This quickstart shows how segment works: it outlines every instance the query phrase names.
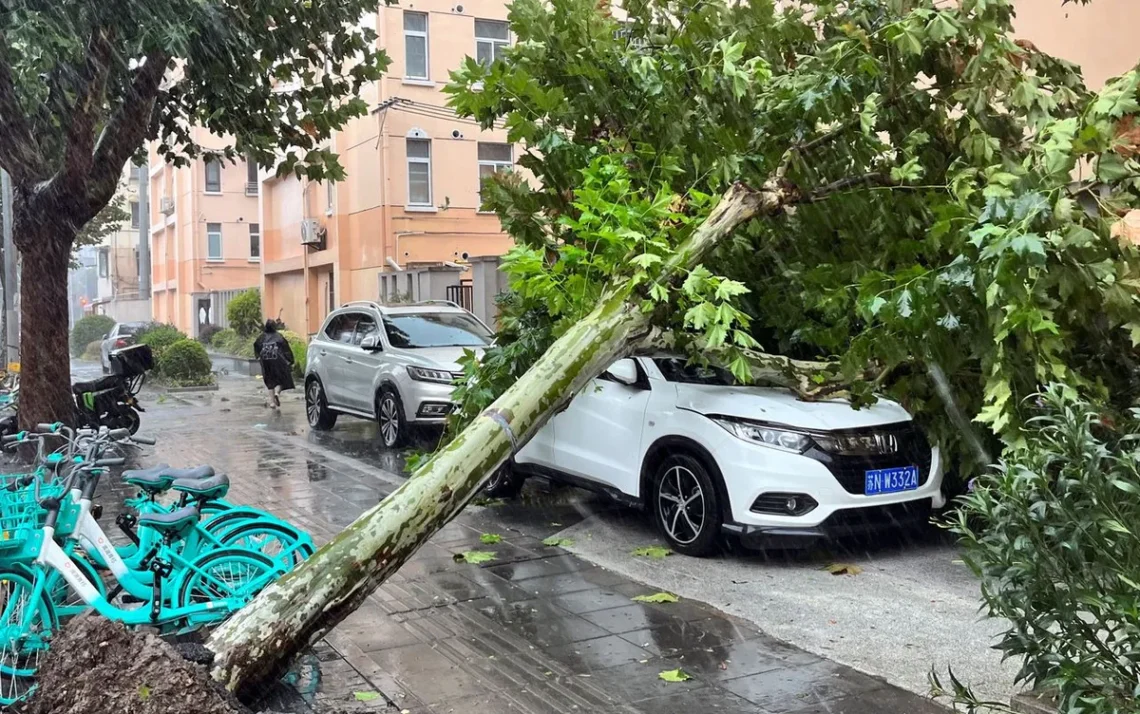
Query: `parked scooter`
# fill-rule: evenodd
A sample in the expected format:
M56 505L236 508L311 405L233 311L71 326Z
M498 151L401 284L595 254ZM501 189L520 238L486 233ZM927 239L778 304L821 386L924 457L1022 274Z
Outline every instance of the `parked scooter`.
M105 426L111 429L128 429L132 435L137 432L141 422L140 412L146 411L139 404L136 397L145 382L146 372L153 368L153 355L149 345L134 345L110 353L109 358L112 374L92 381L75 383L72 387L77 413L77 426L95 428Z

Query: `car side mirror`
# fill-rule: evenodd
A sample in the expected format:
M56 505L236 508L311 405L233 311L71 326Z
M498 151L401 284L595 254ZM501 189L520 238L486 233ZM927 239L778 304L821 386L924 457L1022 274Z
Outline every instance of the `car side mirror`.
M104 340L109 338L109 333L105 333L103 336L103 338Z
M378 335L368 335L361 340L360 347L366 351L373 352L382 351L383 349Z
M639 375L637 366L634 360L630 358L625 358L615 362L606 370L606 374L616 381L627 386L632 386L637 384L639 380Z

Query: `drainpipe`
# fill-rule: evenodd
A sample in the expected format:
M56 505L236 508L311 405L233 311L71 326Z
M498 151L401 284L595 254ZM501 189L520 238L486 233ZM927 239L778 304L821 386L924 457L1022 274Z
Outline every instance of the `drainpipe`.
M151 271L149 193L150 176L149 167L149 148L148 150L148 160L137 167L138 175L139 226L138 247L139 264L138 285L139 299L149 300L151 296Z

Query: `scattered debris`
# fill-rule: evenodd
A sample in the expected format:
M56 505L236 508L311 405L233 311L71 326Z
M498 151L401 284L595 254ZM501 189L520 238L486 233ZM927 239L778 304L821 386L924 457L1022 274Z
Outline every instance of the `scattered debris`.
M683 682L691 679L692 676L680 669L661 671L658 676L662 680L669 682Z
M636 557L646 557L652 559L663 559L673 553L670 549L660 546L647 546L633 550L632 555Z
M489 545L497 544L502 541L502 536L495 533L483 533L480 537L481 543Z
M562 538L555 536L550 536L542 541L544 546L559 547L566 547L571 546L575 543L572 539L566 538Z
M492 552L475 550L454 554L453 559L457 562L465 562L469 564L479 564L495 560L495 554Z
M353 695L356 701L363 702L369 702L377 699L381 696L377 692L367 691L354 691Z
M860 566L848 563L833 563L825 566L824 570L834 575L846 575L853 576L858 575L864 571Z
M632 601L648 603L675 603L679 601L679 597L667 592L659 592L654 594L637 596L632 598Z

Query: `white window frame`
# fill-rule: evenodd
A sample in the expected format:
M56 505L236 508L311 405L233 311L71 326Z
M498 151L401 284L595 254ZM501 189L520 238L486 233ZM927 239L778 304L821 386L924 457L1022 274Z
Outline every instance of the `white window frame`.
M478 61L478 52L480 44L485 43L492 45L492 63L498 59L501 52L502 52L511 45L511 35L508 21L496 20L485 18L474 18L474 27L477 27L479 22L499 23L508 27L507 36L505 40L497 38L487 37L480 37L476 29L475 40L475 57Z
M246 183L245 192L247 196L257 196L259 193L260 182L259 177L259 168L254 159L246 158Z
M262 238L259 223L249 223L250 245L250 251L249 262L261 262L262 244ZM252 246L253 248L253 237L257 236L257 256L253 255ZM256 232L254 229L256 227Z
M406 207L415 210L421 210L434 208L433 197L432 152L432 141L426 138L416 137L408 137L405 144L406 154L407 194ZM426 203L413 202L411 184L411 167L412 163L427 165L427 179L428 195ZM407 152L407 146L413 142L423 142L428 148L428 158L412 157Z
M220 195L223 191L223 175L222 164L220 160L204 161L204 182L203 186L205 194L212 195ZM209 168L211 164L216 164L218 168L218 188L214 190L209 189Z
M414 82L430 82L430 20L429 13L416 11L404 10L402 19L408 15L418 15L424 18L425 31L411 30L407 29L405 21L403 30L405 42L405 51L404 62L405 68L404 79ZM409 36L416 37L422 37L424 42L424 75L420 76L410 74L410 69L408 61L407 39Z
M507 146L511 153L511 158L510 162L502 161L477 159L477 184L481 189L482 181L482 177L480 169L485 166L493 168L496 174L502 170L513 171L514 163L513 145L505 142L477 142L477 158L479 146L485 144L491 144L503 146ZM476 193L478 202L477 209L477 213L493 213L493 211L487 211L482 208L481 190Z
M130 215L129 222L130 227L132 230L136 230L140 229L141 223L141 207L139 201L129 201L128 206Z
M327 203L326 212L326 216L330 216L334 214L334 210L336 195L336 182L331 179L326 179L326 199Z
M207 245L206 258L207 262L224 262L224 249L222 223L206 223L206 231ZM218 246L219 254L215 256L211 254L211 236L216 234L218 238ZM212 231L210 226L218 226L217 231Z

